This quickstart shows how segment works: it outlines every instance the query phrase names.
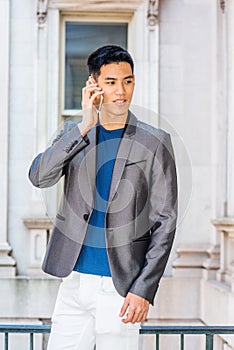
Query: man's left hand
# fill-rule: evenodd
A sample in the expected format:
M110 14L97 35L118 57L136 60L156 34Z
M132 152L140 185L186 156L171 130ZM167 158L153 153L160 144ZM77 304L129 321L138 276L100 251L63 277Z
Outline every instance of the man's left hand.
M119 316L122 317L126 314L126 319L125 317L122 321L123 323L127 323L132 322L130 323L142 322L146 320L149 308L149 301L139 296L129 292L126 297L123 305L121 309L120 314ZM128 309L128 311L127 315L126 313L127 311Z

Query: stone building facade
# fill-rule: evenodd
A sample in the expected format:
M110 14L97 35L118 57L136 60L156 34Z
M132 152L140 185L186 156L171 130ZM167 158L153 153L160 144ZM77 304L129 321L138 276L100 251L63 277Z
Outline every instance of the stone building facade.
M234 0L132 0L128 1L70 0L0 0L0 167L0 323L21 323L34 324L49 323L60 281L43 274L39 268L49 236L61 188L43 191L33 188L26 177L32 158L46 147L65 119L79 116L79 94L75 88L80 85L73 68L81 67L79 75L83 78L82 63L76 53L91 49L95 43L122 40L134 57L136 68L136 89L133 102L133 109L142 120L165 129L171 133L176 155L179 178L179 220L176 239L169 263L147 322L151 324L220 325L232 325L234 321ZM216 350L234 350L234 338L218 337L215 346ZM195 350L202 349L203 339L195 336L192 341L186 341L186 349ZM165 337L161 349L174 350L177 340ZM12 349L19 349L18 344L28 343L24 336L16 336L12 341ZM153 349L153 338L142 339L142 348L148 350ZM41 350L46 340L38 335L36 339L36 349ZM97 37L84 37L96 25ZM73 106L71 93L77 103ZM79 44L79 34L83 35Z

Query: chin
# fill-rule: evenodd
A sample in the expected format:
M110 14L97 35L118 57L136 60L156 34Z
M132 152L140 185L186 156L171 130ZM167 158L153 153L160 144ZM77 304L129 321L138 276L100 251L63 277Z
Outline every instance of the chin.
M127 104L123 106L110 106L110 105L106 108L106 112L109 113L114 116L122 116L124 114L128 113L129 105L130 104Z

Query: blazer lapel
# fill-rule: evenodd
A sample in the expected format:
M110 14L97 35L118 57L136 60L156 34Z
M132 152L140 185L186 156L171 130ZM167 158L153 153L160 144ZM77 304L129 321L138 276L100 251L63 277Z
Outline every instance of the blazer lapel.
M132 146L133 138L135 134L137 121L136 117L129 111L128 119L125 131L122 139L120 143L115 162L112 177L108 201L110 202L113 198L118 188L125 166L130 151ZM88 199L89 203L93 203L95 197L96 175L96 145L97 129L96 125L88 134L88 136L90 143L84 150L85 154L85 162L90 192L91 197ZM86 195L89 196L88 192Z
M111 184L110 189L108 202L110 203L112 200L118 188L121 179L130 150L132 146L133 138L134 134L135 136L137 120L135 116L129 111L128 119L127 123L126 128L121 141L119 147L116 158L113 171Z

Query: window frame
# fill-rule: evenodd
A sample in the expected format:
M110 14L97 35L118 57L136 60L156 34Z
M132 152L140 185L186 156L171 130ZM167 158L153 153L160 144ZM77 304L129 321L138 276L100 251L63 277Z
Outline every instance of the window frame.
M130 50L132 43L132 27L133 13L127 13L121 12L119 13L115 13L114 15L109 13L93 13L63 14L61 15L60 32L60 94L60 99L59 97L60 105L60 112L61 118L76 117L81 118L82 114L80 109L64 109L65 103L65 54L66 56L65 48L66 32L65 34L66 22L89 23L94 23L96 24L101 23L108 24L122 23L126 23L128 27L127 32L127 49Z

